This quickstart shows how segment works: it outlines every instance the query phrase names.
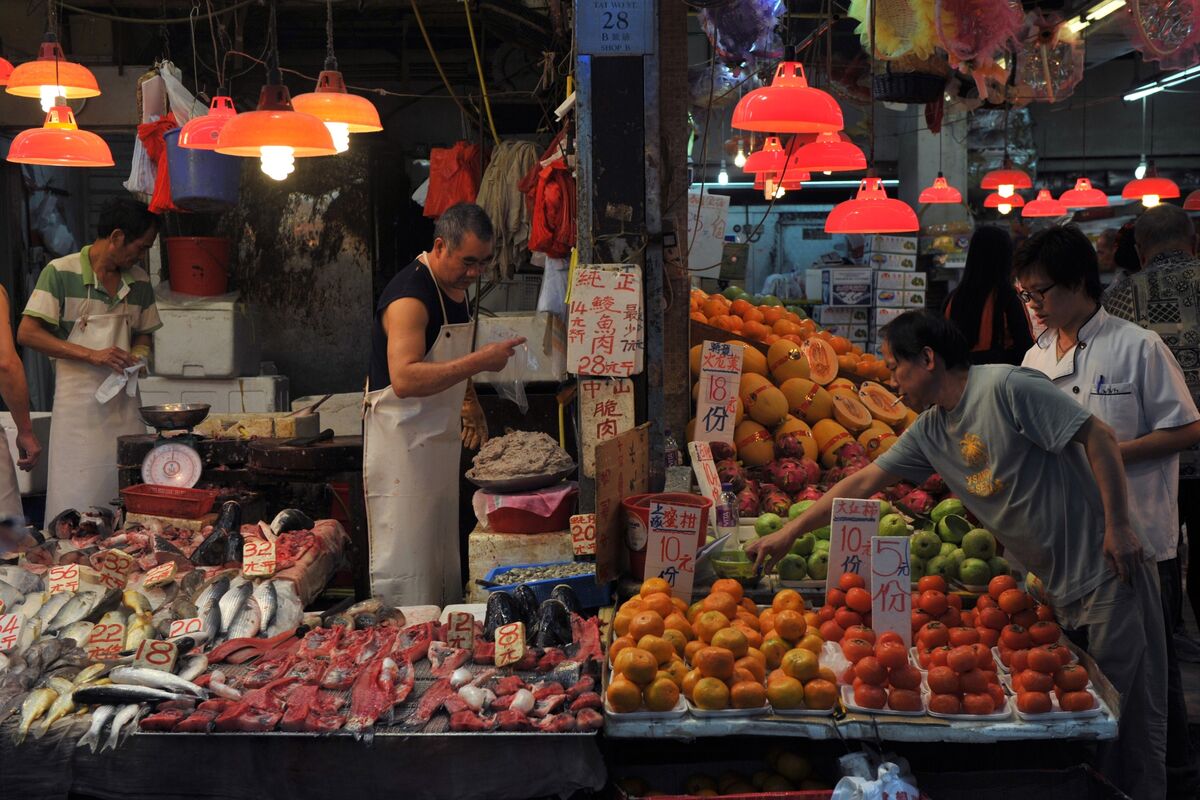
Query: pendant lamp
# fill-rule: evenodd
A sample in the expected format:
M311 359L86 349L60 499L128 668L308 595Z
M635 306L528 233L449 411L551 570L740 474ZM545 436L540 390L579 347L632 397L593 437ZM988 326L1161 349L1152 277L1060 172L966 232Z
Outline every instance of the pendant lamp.
M79 99L97 96L101 94L95 77L91 71L82 65L67 60L53 33L47 33L45 39L41 45L37 59L16 66L9 75L5 91L18 97L40 98L43 111L48 111L56 105L56 98Z
M1178 185L1172 180L1159 177L1154 162L1150 161L1145 177L1131 181L1125 185L1122 191L1122 198L1130 200L1140 200L1145 207L1149 208L1159 204L1163 199L1172 199L1180 197L1180 191Z
M1200 190L1195 190L1188 195L1183 204L1183 209L1187 211L1200 211Z
M840 131L844 127L842 112L836 100L829 93L808 86L802 63L783 60L777 67L775 75L770 85L754 90L740 99L734 109L731 123L732 127L744 130L792 133L816 133Z
M18 134L11 143L7 157L7 162L51 166L82 167L106 167L114 164L110 149L101 137L94 133L78 129L72 110L67 105L56 105L50 109L41 128L27 129Z
M1042 188L1035 199L1026 204L1022 210L1022 217L1059 217L1068 213L1067 207L1053 197L1048 189Z
M1107 196L1103 191L1094 188L1087 177L1079 177L1076 182L1074 188L1063 192L1058 201L1069 209L1080 208L1105 207L1109 204Z
M827 217L825 227L826 233L860 233L864 234L881 233L903 233L919 231L919 221L913 209L900 200L888 197L879 177L870 175L862 180L856 198L837 204Z
M777 185L788 191L801 190L803 182L811 180L811 173L788 170L784 174L781 182L778 173L763 172L756 175L753 187L756 190L766 190L769 181L772 185Z
M842 138L842 133L819 133L817 139L798 148L789 159L787 167L813 172L822 172L828 175L834 172L857 171L867 169L866 156L860 148L851 142Z
M779 137L775 136L768 136L765 141L762 148L748 156L742 168L744 172L751 173L773 172L780 173L787 167L788 157Z
M216 149L220 133L227 123L237 115L231 96L219 95L213 97L207 114L194 117L183 126L179 136L178 142L181 147L193 149L210 150Z
M13 65L4 58L0 57L0 86L4 86L8 84L9 78L14 69Z
M957 204L962 202L962 197L960 191L949 185L942 172L939 172L932 185L923 190L919 196L918 201L923 204Z
M985 197L984 208L995 208L1001 215L1006 215L1015 208L1022 208L1025 204L1025 200L1021 195L1015 194L1009 197L1001 197L998 193L994 192Z
M981 182L981 188L987 190L994 191L1002 197L1012 197L1017 189L1031 189L1033 185L1030 176L1022 170L1014 168L1011 160L1006 157L1002 168L988 172Z

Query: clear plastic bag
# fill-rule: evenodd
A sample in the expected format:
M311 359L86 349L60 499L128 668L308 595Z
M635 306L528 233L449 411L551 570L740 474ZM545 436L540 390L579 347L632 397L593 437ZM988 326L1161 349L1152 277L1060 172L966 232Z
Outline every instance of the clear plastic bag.
M879 766L877 778L873 780L860 777L843 777L834 788L831 800L919 800L922 796L915 784L915 780L896 763L885 762Z
M516 404L523 415L529 411L529 405L524 386L531 376L536 374L540 367L537 355L527 344L520 344L514 350L514 354L505 370L511 376L511 380L498 381L493 385L498 394ZM516 332L500 330L501 336L499 341L509 338L515 338L519 336Z

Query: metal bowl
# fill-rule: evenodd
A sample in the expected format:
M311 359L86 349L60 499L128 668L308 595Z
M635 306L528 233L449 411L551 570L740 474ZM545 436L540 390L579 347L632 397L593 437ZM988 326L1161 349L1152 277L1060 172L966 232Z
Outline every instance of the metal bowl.
M578 469L576 465L556 472L536 475L530 475L504 479L484 479L473 477L470 470L466 474L466 479L484 491L495 493L529 492L556 485L574 474Z
M192 429L207 417L211 406L207 404L191 404L172 403L159 405L140 407L139 411L142 418L146 424L161 431L183 429Z

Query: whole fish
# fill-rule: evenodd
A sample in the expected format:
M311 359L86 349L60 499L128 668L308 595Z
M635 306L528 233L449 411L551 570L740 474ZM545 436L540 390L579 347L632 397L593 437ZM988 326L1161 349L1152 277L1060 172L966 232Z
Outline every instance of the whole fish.
M59 695L53 688L43 687L30 692L22 704L20 721L13 741L17 744L23 742L32 724L44 714L52 705Z
M255 637L261 629L261 613L259 605L254 596L249 596L234 616L227 630L227 639L234 639Z
M42 621L43 625L49 623L66 604L75 596L69 592L60 592L51 595L45 601L37 613L37 617Z
M45 603L52 596L47 592L34 592L26 595L24 601L15 608L11 609L11 613L20 613L27 621L36 617Z
M117 625L126 626L131 622L130 615L123 610L119 609L107 612L100 618L98 624L109 625Z
M99 742L102 731L108 721L117 712L117 707L112 705L105 705L97 708L92 712L92 719L88 730L78 741L76 747L87 745L94 753Z
M194 603L198 610L204 611L211 605L216 605L230 587L230 579L226 574L208 583L195 598Z
M83 621L79 621L68 626L59 632L59 636L64 639L70 639L74 641L79 645L86 643L95 625L94 623Z
M208 694L205 690L190 681L184 679L177 675L160 670L148 668L120 666L112 669L109 674L109 678L113 681L114 685L125 685L142 686L182 694L189 694L206 699Z
M122 604L133 613L145 613L151 610L149 600L140 592L134 589L126 589L122 595Z
M222 634L228 633L236 616L252 593L252 586L246 582L231 588L221 597L219 604L221 623L220 630Z
M75 702L80 705L102 705L111 704L122 705L132 703L155 702L186 699L192 695L176 693L146 686L113 683L106 685L93 684L74 690Z
M104 594L98 591L82 591L78 593L63 607L46 628L50 632L54 632L74 622L89 618L93 615L105 608L110 607L116 602L120 595L119 591L113 590Z
M95 663L84 668L74 677L73 682L72 689L77 688L90 683L95 680L108 669L107 665L103 663Z
M40 639L43 627L43 623L41 619L35 619L26 621L16 644L9 652L19 654L30 648L34 643Z
M43 717L40 727L34 733L36 739L42 738L52 725L57 721L76 709L70 684L69 683L65 690L61 691L49 709Z
M268 628L276 613L277 601L275 582L271 581L264 581L255 586L253 593L253 598L260 610L260 629Z
M183 679L190 682L204 674L208 667L208 660L206 656L202 654L197 655L184 658L178 669L178 676Z
M284 532L298 530L311 530L314 524L313 520L301 511L297 509L284 509L277 514L270 524L271 530L277 535Z
M136 650L141 643L151 636L152 630L151 617L149 613L133 615L130 619L127 629L123 647L124 651Z
M1 580L0 581L0 603L2 603L4 609L12 608L24 602L24 594L15 587Z
M31 594L42 590L44 586L43 578L30 572L22 567L14 565L0 565L0 580L13 587L23 595Z
M141 710L141 705L134 703L124 706L114 715L109 736L101 751L109 749L115 749L119 743L121 731L127 724L136 719Z
M302 624L304 615L303 606L293 582L288 580L271 581L274 588L276 607L270 624L266 629L266 635L270 638L278 635L286 630L294 630Z

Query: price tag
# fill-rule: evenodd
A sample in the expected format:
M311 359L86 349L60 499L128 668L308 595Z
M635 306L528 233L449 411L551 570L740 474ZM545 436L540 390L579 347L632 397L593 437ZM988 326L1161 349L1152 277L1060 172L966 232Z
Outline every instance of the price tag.
M721 500L721 482L713 458L710 446L707 442L691 442L688 446L693 468L696 475L701 494L713 502L713 507L710 513L710 522L715 527L716 523L715 516L716 510Z
M177 565L172 561L157 566L147 571L144 576L143 585L146 589L167 584L173 580L177 571Z
M447 642L450 646L462 649L472 649L474 645L474 616L467 612L458 611L449 613L447 623Z
M701 370L699 380L699 395L696 414L695 440L706 442L718 441L732 444L744 350L740 345L722 342L704 341L701 356Z
M94 626L84 648L90 658L94 660L102 660L116 657L121 652L126 632L126 626L122 623L105 624L101 623Z
M135 563L135 559L128 554L118 549L109 549L96 554L92 558L92 563L98 574L100 583L111 589L123 589L126 585L128 576Z
M628 377L641 373L644 368L644 327L642 309L642 276L640 267L632 265L611 265L581 264L575 272L568 303L567 366L569 372L582 376L611 377Z
M49 590L52 594L62 592L78 592L80 584L80 572L78 563L69 565L55 566L49 568L48 573Z
M519 662L524 656L526 652L526 637L525 626L523 622L518 621L498 627L495 631L495 650L494 663L498 668Z
M572 540L574 556L589 555L594 555L596 551L596 519L594 513L572 515L570 519L570 529Z
M174 643L158 640L147 639L142 641L135 653L133 665L156 669L172 673L178 654L177 648Z
M248 577L268 577L274 574L276 567L276 543L263 539L251 538L245 540L243 548L243 574Z
M199 617L193 618L175 620L171 622L168 632L168 638L174 639L179 636L188 635L199 633L203 630L203 622Z
M872 597L872 628L878 635L892 630L903 638L906 647L911 646L911 584L908 537L876 537L871 538L870 552Z
M0 615L0 652L5 652L11 649L18 643L24 622L22 614L13 613Z
M837 587L842 573L849 572L862 575L869 589L871 585L870 562L871 539L878 530L880 504L878 500L867 500L836 498L833 502L828 572L826 583L827 589Z
M645 577L663 577L672 587L672 594L690 603L694 579L695 556L705 532L701 528L701 510L696 507L674 504L651 502L649 513L649 528L646 550Z

